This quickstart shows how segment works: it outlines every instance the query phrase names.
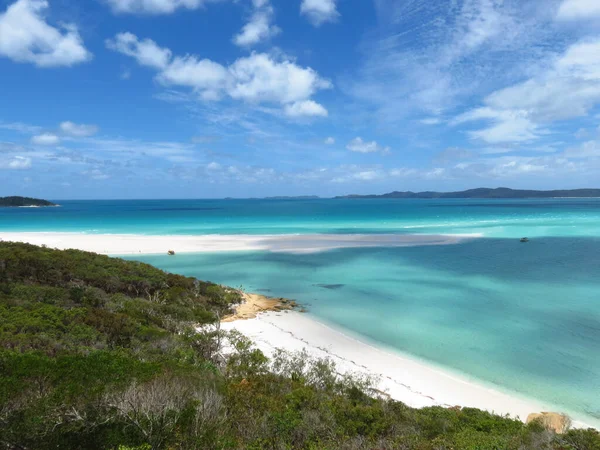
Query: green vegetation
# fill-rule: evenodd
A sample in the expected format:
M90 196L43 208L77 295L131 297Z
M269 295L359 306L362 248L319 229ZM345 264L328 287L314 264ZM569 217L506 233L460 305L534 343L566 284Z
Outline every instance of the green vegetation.
M278 354L270 361L241 335L220 333L218 319L241 299L236 291L206 282L166 273L144 264L77 251L60 251L23 244L0 243L0 447L8 449L114 449L129 450L174 449L478 449L600 449L600 435L594 430L575 430L559 437L539 424L524 425L518 421L467 408L436 408L412 409L401 403L370 396L369 380L339 376L329 360L312 360L303 354ZM205 324L200 333L195 330L196 324Z
M9 197L0 197L0 207L13 207L36 206L58 206L51 202L44 200L32 198L15 196L11 196Z

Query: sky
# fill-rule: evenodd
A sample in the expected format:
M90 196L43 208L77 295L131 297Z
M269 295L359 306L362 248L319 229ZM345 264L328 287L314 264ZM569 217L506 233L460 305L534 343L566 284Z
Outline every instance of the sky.
M600 0L0 0L0 195L25 195L52 199L139 198L201 198L382 193L397 190L457 190L484 186L540 189L600 187Z

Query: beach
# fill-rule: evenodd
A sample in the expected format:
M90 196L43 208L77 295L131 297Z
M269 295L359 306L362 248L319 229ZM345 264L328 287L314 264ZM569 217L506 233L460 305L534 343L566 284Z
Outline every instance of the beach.
M332 359L339 374L350 373L372 377L377 391L385 396L416 408L433 406L452 407L472 407L526 421L528 414L556 410L555 406L513 395L484 385L463 375L455 374L407 355L382 347L315 319L311 315L295 311L266 311L253 318L224 322L220 325L222 330L236 330L251 339L265 355L270 356L278 349L294 352L305 351L310 357ZM573 427L581 428L598 427L598 425L571 416Z
M268 311L282 302L254 294L247 294L250 301L240 307L235 316L222 323L222 329L228 330L235 329L247 336L267 355L271 355L277 347L292 351L306 350L314 358L332 358L340 372L362 373L378 379L377 389L385 395L415 408L437 405L448 407L473 407L525 420L529 414L545 411L563 412L562 408L542 401L527 399L522 396L412 356L363 337L364 327L371 324L356 322L353 331L333 325L320 316L305 314L295 311ZM195 252L215 261L216 254L232 253L234 258L239 259L233 252L263 252L291 254L284 261L300 261L303 256L335 249L407 247L420 254L425 251L424 247L431 249L467 242L480 242L477 234L459 235L325 234L243 235L178 235L94 234L71 232L0 232L1 240L24 242L61 249L77 249L115 256L129 256L131 260L137 255L161 255L160 267L168 262L181 263L185 267L200 267L193 258ZM443 285L443 292L453 292L453 285L437 275L423 281L420 274L416 292L422 293L424 284ZM215 262L220 269L212 276L198 268L200 277L232 286L240 286L239 274L226 282L219 281L217 275L230 272ZM574 426L600 428L599 421L584 415L570 414ZM333 293L340 292L337 284L317 284L313 289L320 290L319 297L325 299ZM370 307L366 308L361 316L370 320L383 320L381 327L391 324ZM330 270L327 276L332 277L319 282L345 281ZM242 266L240 273L250 273L249 267L259 267L258 263L252 262ZM399 273L411 274L411 268L405 267L392 278L395 284ZM404 330L411 326L410 316L405 316L402 323ZM177 254L191 254L180 258L166 256L170 249ZM473 287L479 282L463 278L460 282ZM271 288L275 282L269 277L261 287ZM370 291L359 295L366 300L378 291ZM488 286L484 285L474 298L481 298ZM345 298L347 308L364 308L362 304L351 305ZM283 261L276 255L276 267L281 269ZM352 279L361 286L365 286L355 274ZM360 273L347 270L340 266L341 273ZM265 259L259 259L260 266L267 268ZM388 261L383 272L392 270ZM420 337L426 339L425 331L422 327ZM464 323L450 328L460 330ZM300 270L298 266L292 266L295 274ZM459 311L465 306L458 304L455 310ZM304 269L310 273L310 266L303 265ZM377 289L381 289L381 281L377 281ZM420 327L424 318L419 317L418 322ZM372 267L373 261L368 259L368 266ZM418 303L428 300L426 295ZM463 257L461 261L470 261Z
M171 250L176 253L195 253L249 251L263 251L293 253L313 253L342 248L377 247L383 246L392 247L402 247L432 245L444 245L457 244L479 236L475 234L457 235L405 235L383 234L375 235L359 234L249 235L150 235L126 234L96 234L65 232L0 232L0 240L21 242L61 249L76 249L111 255L160 254L166 254Z

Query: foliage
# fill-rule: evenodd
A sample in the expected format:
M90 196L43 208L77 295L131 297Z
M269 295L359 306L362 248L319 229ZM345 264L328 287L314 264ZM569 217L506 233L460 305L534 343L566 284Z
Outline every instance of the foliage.
M11 196L9 197L0 197L0 207L13 207L36 206L56 206L55 204L46 200L37 199L33 198L16 196Z
M280 351L270 362L247 338L235 333L226 336L219 330L218 319L241 299L235 290L160 271L150 266L77 251L59 251L22 244L0 243L0 446L7 449L110 449L133 450L173 449L438 449L529 449L600 450L600 437L595 430L571 430L560 437L536 424L525 426L519 421L468 408L410 408L403 404L371 395L371 380L339 375L331 361L310 359L306 353L288 354Z

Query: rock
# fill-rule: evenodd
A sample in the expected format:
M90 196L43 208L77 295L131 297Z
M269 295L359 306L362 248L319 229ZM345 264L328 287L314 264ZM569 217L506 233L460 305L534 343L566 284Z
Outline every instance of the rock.
M175 255L175 251L173 250L169 250L168 253L168 255Z
M528 415L526 422L528 424L535 421L539 421L546 429L551 430L559 434L565 433L570 428L571 422L569 417L563 414L556 413L550 412L543 412L541 413L533 413Z

